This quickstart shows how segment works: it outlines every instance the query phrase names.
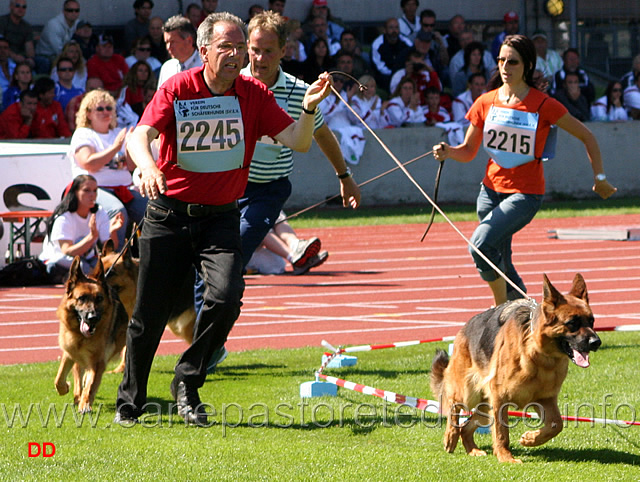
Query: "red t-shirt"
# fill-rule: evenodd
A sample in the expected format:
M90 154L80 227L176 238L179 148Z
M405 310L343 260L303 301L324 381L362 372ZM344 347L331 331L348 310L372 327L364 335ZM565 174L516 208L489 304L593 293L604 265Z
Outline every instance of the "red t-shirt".
M466 115L467 119L476 127L483 131L485 120L492 105L528 112L539 112L538 126L536 130L535 156L536 160L509 169L501 167L490 158L488 162L483 184L496 192L508 193L545 194L545 182L542 162L540 160L549 131L550 127L569 111L559 102L532 87L523 101L514 105L507 105L500 102L497 90L493 90L478 97Z
M60 103L54 100L51 105L45 107L39 102L33 119L31 131L34 138L47 138L70 137L72 134L69 128Z
M241 197L244 192L247 183L249 168L257 139L264 135L274 137L295 121L277 104L273 95L264 84L252 78L241 75L236 79L232 88L225 92L224 96L235 96L238 100L243 121L245 147L243 168L222 172L201 173L188 171L177 166L176 119L174 108L174 100L187 100L213 97L204 80L203 67L188 70L172 76L161 86L145 109L139 124L153 127L159 131L160 148L157 164L166 176L168 189L165 195L187 202L215 205L227 204Z
M129 69L124 57L118 54L114 54L110 59L106 61L102 59L95 53L87 62L87 77L98 77L103 81L105 89L111 92L117 92L121 89L124 77Z

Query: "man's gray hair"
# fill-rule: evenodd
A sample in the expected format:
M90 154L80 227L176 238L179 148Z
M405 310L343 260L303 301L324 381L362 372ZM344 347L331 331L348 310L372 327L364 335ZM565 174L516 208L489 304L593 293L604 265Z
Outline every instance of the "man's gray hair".
M181 15L176 15L171 17L165 22L163 26L163 30L166 34L174 31L178 31L181 38L185 39L190 36L193 40L193 45L195 49L196 43L196 31L192 23L185 17Z
M236 25L242 32L246 42L247 36L246 24L238 17L228 12L217 12L211 14L206 17L199 27L197 33L197 43L198 49L208 46L211 42L212 39L214 26L218 23L223 22Z

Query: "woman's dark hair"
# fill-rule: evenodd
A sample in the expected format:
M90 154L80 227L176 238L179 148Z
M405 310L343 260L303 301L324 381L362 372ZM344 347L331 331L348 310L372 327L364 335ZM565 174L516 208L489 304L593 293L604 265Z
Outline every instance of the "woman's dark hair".
M44 94L55 88L56 84L51 78L47 77L39 77L34 84L33 89L39 97Z
M401 95L402 87L405 83L410 83L413 87L415 93L417 90L416 83L414 79L408 76L406 76L401 79L396 87L396 88L392 94L392 97L398 97Z
M606 111L608 115L610 110L613 105L611 101L612 92L616 85L619 85L622 91L622 85L619 81L615 80L609 82L606 89L605 93L607 102L607 107ZM624 96L621 92L620 101L621 105L624 109Z
M26 62L17 62L15 66L11 78L10 86L19 87L17 78L18 68L22 66L27 66L31 72L32 76L32 81L33 79L33 72L31 69L30 65Z
M483 58L484 50L484 46L481 42L473 41L467 45L464 49L463 57L464 59L463 71L469 68L471 55L475 50L479 50L481 57L479 66L480 72L485 70Z
M77 192L84 183L91 180L97 183L96 179L92 175L86 174L75 176L70 186L63 196L61 202L57 205L47 223L47 235L50 237L53 225L55 221L58 217L66 212L76 212L78 208L78 197ZM99 207L97 203L89 210L93 213L97 212Z
M508 46L517 51L523 61L524 71L524 80L530 87L535 87L533 80L533 75L536 66L537 56L533 42L527 37L520 34L506 36L501 46ZM488 84L488 90L493 90L503 85L502 77L498 68L492 76Z

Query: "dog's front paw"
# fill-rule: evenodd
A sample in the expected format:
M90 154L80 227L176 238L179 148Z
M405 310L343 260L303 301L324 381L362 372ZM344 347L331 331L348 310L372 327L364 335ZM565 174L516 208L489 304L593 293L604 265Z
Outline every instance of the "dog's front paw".
M472 449L471 449L468 454L470 456L485 456L488 454L484 451L476 448Z
M92 412L92 408L90 404L89 403L85 403L81 402L78 405L78 412L81 413L88 413Z
M69 382L65 381L63 382L58 382L54 385L59 395L64 395L68 393L70 389L70 385Z

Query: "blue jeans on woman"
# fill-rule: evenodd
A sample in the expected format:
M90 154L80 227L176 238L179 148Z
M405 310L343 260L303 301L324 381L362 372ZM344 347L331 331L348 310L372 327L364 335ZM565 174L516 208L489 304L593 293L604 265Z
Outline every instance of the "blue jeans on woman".
M500 193L492 190L482 185L477 200L477 214L480 221L471 238L471 242L513 282L526 292L525 286L512 263L512 236L532 220L542 205L543 195L512 193ZM471 254L482 279L488 282L495 281L499 276L491 266L470 247ZM507 290L508 294L514 289L507 283Z

